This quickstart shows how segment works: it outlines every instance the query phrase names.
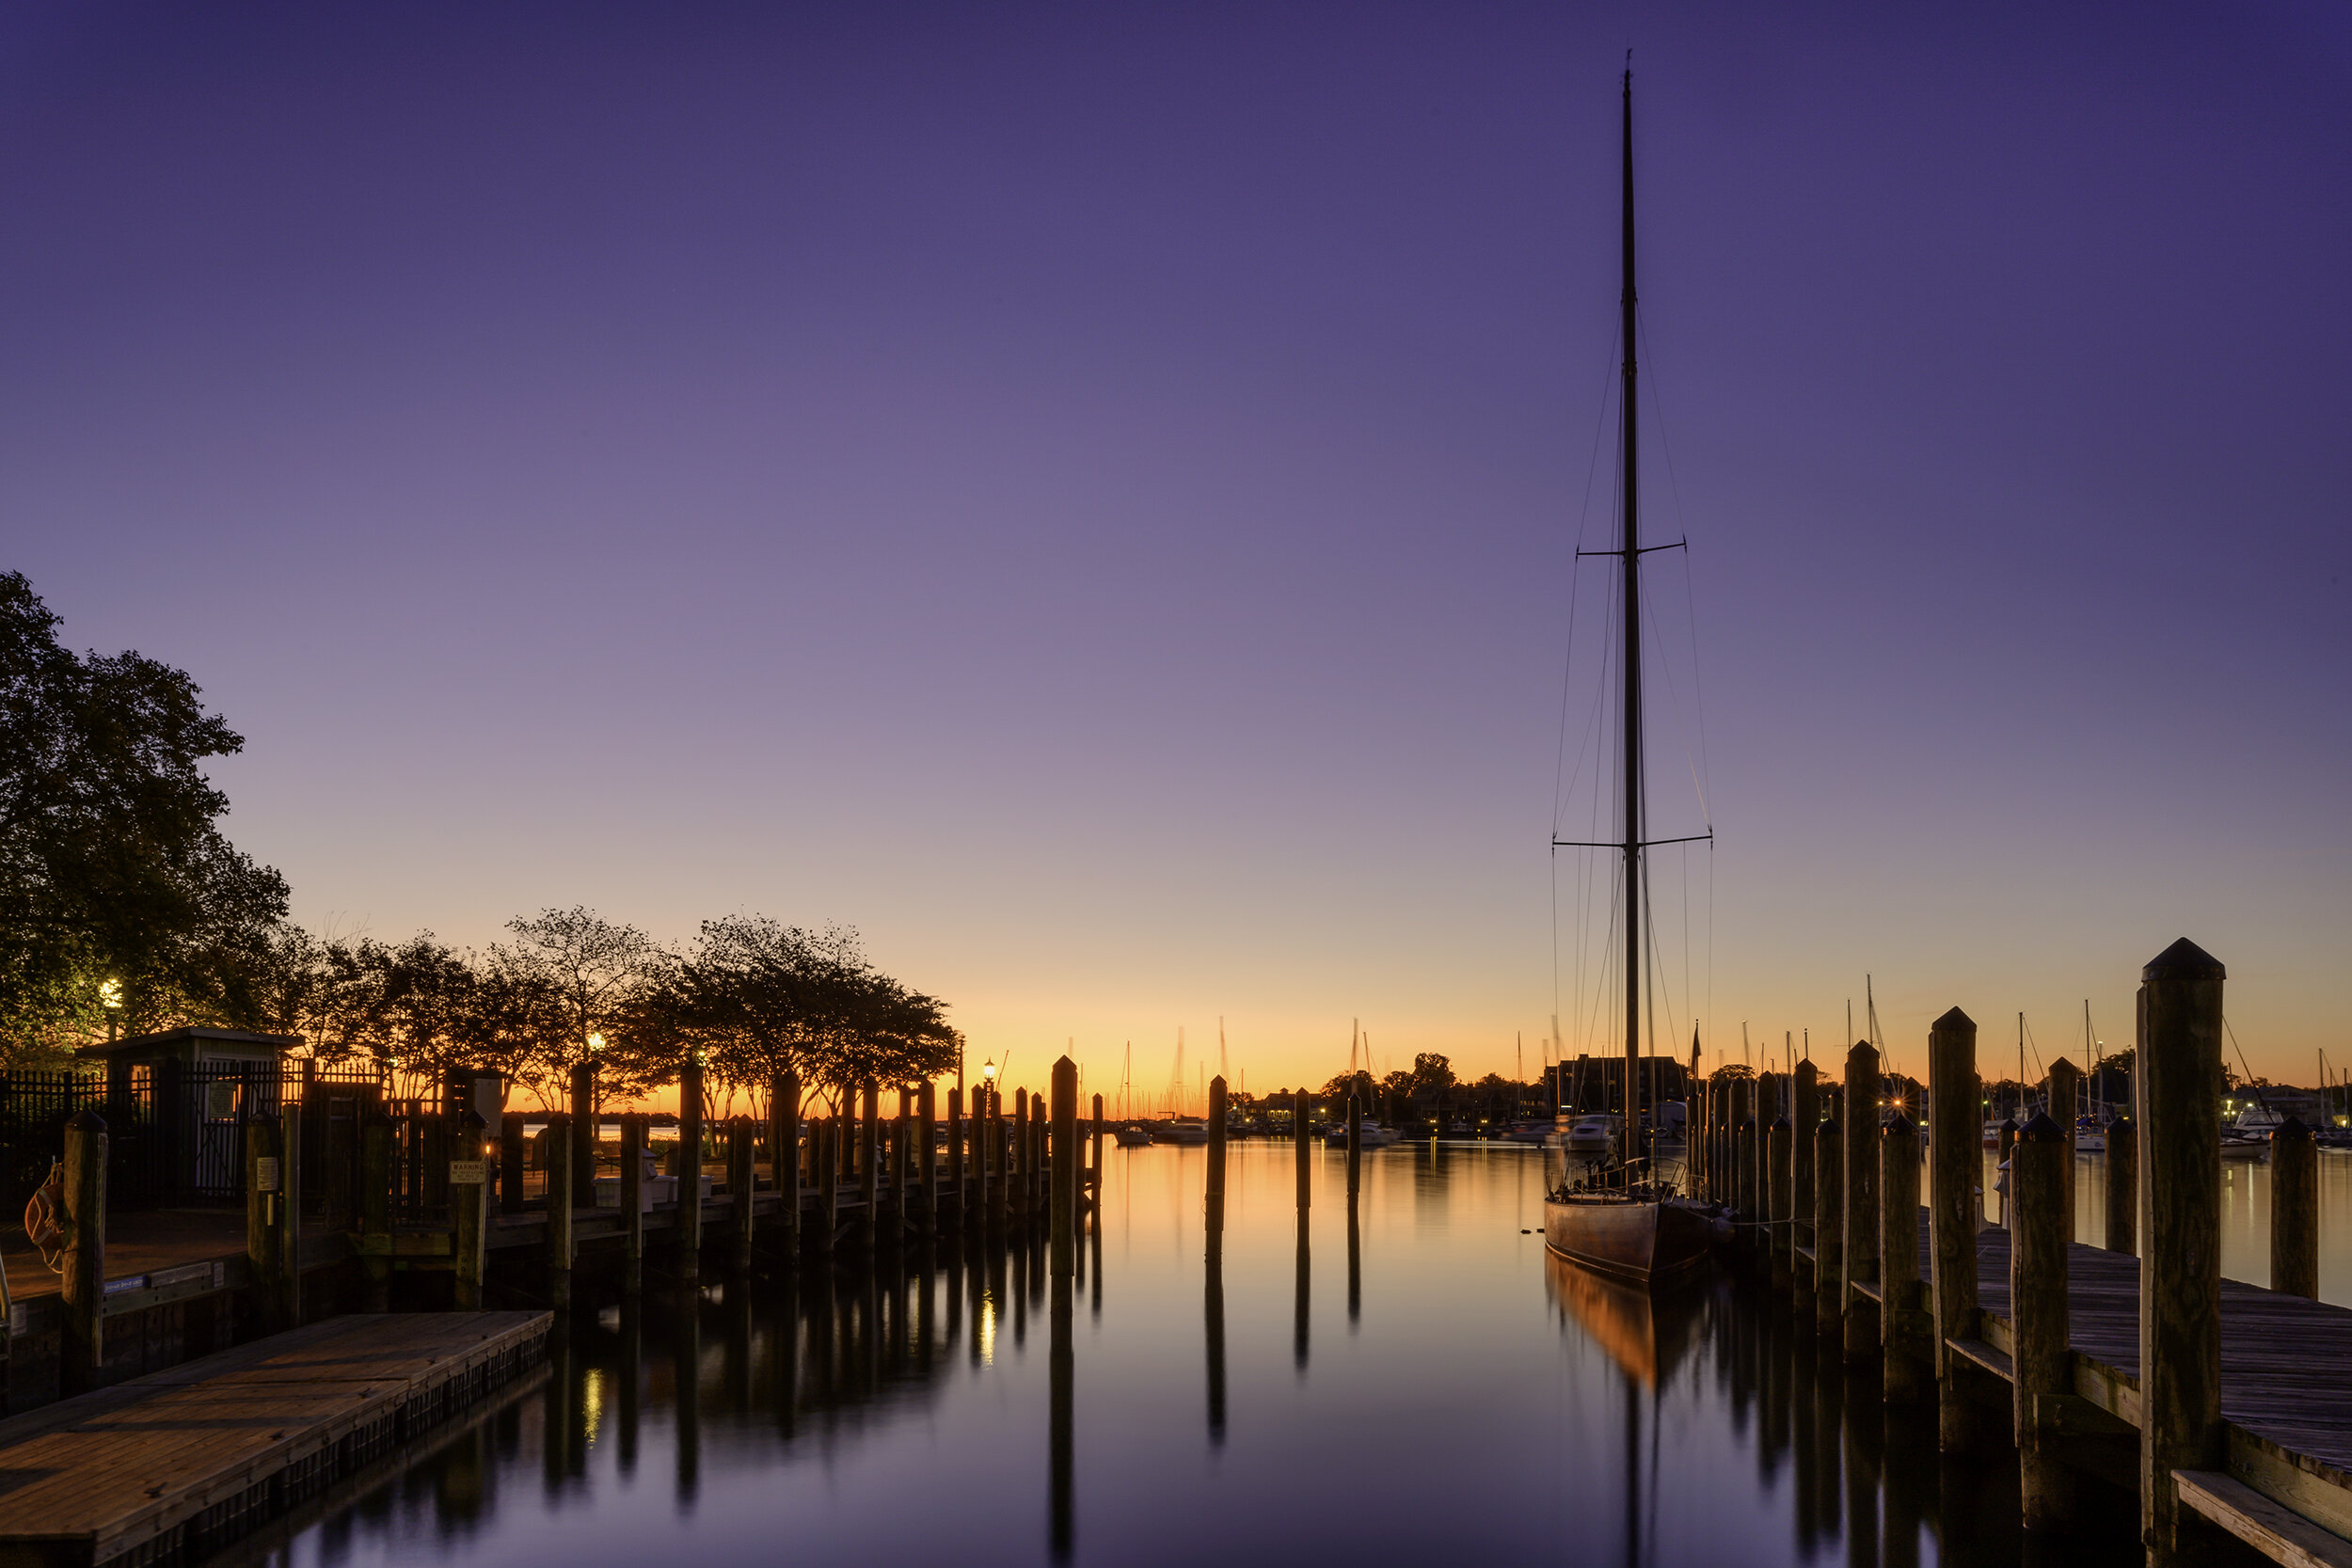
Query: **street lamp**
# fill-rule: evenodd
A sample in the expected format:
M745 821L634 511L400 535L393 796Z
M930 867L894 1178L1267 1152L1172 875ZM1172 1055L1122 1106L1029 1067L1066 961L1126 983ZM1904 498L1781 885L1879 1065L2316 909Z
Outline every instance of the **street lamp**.
M984 1062L982 1072L986 1091L992 1109L995 1102L994 1081L997 1075L997 1067L992 1056Z
M102 1007L106 1011L110 1043L118 1037L119 1013L123 1006L121 982L116 978L108 978L102 981L98 988Z
M591 1053L602 1052L607 1042L601 1033L592 1032L587 1037L587 1049Z

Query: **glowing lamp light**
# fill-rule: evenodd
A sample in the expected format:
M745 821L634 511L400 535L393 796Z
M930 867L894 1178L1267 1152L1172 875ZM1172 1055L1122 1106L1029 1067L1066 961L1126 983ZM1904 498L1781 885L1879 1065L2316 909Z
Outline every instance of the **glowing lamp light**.
M997 1068L992 1057L985 1062L982 1070L984 1079L993 1083L997 1074Z
M697 1047L691 1053L694 1064L699 1068L707 1066L708 1054L707 1048Z
M119 1010L123 1005L121 981L109 977L99 984L98 990L102 1006L110 1010Z
M601 1052L605 1047L605 1037L599 1033L592 1032L587 1037L587 1049L592 1053Z

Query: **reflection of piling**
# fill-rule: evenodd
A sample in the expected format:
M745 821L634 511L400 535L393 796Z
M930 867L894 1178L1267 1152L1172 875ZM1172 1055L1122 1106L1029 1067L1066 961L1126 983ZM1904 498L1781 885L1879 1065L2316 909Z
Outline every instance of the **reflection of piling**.
M644 1157L645 1122L642 1113L624 1113L620 1119L620 1163L618 1189L623 1232L623 1288L626 1295L636 1296L642 1289L644 1238Z
M2110 1121L2106 1131L2106 1207L2105 1249L2128 1254L2135 1252L2137 1197L2137 1124L2120 1111Z
M1050 1270L1056 1280L1057 1329L1065 1328L1069 1286L1065 1283L1075 1271L1077 1205L1081 1154L1078 1139L1077 1095L1077 1069L1067 1054L1056 1061L1051 1073L1052 1160L1050 1189Z
M2027 1530L2052 1528L2070 1517L2074 1510L2073 1478L2060 1458L2060 1402L2071 1391L2066 1196L2067 1142L2061 1126L2047 1114L2038 1114L2021 1130L2013 1156L2010 1180L2014 1205L2010 1262L2014 1433L2018 1449L2023 1522Z
M1867 1041L1855 1042L1848 1055L1845 1083L1845 1210L1842 1300L1844 1354L1849 1366L1867 1362L1878 1354L1880 1332L1875 1302L1854 1287L1878 1282L1879 1193L1877 1184L1880 1071L1877 1050Z
M2157 1568L2185 1560L2194 1549L2196 1522L2179 1501L2175 1469L2220 1469L2224 1456L2219 1407L2219 1126L2212 1103L2215 1086L2222 1082L2222 1008L2225 971L2220 963L2183 938L2145 968L2146 1045L2136 1060L2135 1082L2144 1157L2140 1267L2141 1510L2143 1543Z
M1815 1131L1815 1213L1816 1217L1815 1320L1818 1335L1824 1339L1836 1338L1841 1331L1842 1318L1844 1213L1844 1155L1840 1125L1835 1115L1820 1123Z
M1073 1286L1066 1271L1057 1270L1053 1281L1050 1308L1049 1383L1050 1548L1054 1561L1068 1561L1074 1547L1074 1428L1073 1406L1074 1361L1073 1347ZM1057 1082L1053 1101L1057 1124L1066 1113L1073 1131L1072 1170L1074 1186L1075 1068L1072 1066L1069 1099L1065 1101Z
M1295 1278L1294 1362L1296 1370L1303 1375L1309 1362L1311 1261L1307 1210L1302 1206L1297 1213Z
M1932 1311L1932 1360L1939 1391L1939 1446L1947 1452L1967 1447L1972 1434L1961 1381L1971 1373L1948 1347L1948 1340L1976 1337L1978 1309L1976 1250L1981 1141L1978 1119L1980 1093L1976 1056L1976 1025L1963 1010L1955 1006L1931 1024L1929 1044L1931 1094L1930 1183Z
M1347 1310L1352 1332L1360 1320L1360 1230L1358 1208L1351 1202L1346 1212L1347 1267Z
M1226 1391L1225 1335L1221 1253L1214 1247L1207 1254L1203 1298L1208 1432L1213 1445L1221 1445L1225 1436L1227 1409Z
M1207 1253L1213 1260L1221 1247L1226 1191L1228 1120L1228 1087L1222 1074L1211 1080L1208 1091L1208 1132L1203 1212Z
M2311 1129L2290 1115L2271 1134L2271 1244L2270 1289L2317 1300L2317 1246L2318 1175L2315 1142Z
M672 1338L674 1399L675 1497L682 1513L690 1511L698 1495L699 1475L700 1298L691 1282L684 1282L677 1293Z
M616 1470L625 1479L634 1475L639 1449L641 1405L640 1392L643 1380L643 1312L640 1297L632 1291L621 1302L619 1318L620 1363L617 1372ZM630 1117L624 1115L622 1128L625 1148Z
M574 1145L571 1117L560 1110L549 1117L544 1138L548 1164L546 1198L547 1221L546 1264L550 1306L561 1310L570 1306L571 1275L575 1255L574 1226ZM373 1154L376 1141L372 1126L363 1132L363 1148ZM385 1123L383 1143L389 1162L389 1124ZM373 1167L371 1160L369 1187L371 1196L374 1193Z
M1881 1211L1880 1242L1882 1353L1884 1366L1883 1398L1889 1404L1915 1404L1932 1396L1933 1319L1924 1299L1918 1243L1919 1188L1921 1162L1918 1129L1908 1116L1899 1108L1881 1131Z

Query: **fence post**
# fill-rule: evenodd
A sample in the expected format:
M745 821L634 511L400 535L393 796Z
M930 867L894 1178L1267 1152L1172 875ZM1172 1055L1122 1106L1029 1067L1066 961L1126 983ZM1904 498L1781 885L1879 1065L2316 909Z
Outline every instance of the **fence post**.
M299 1101L286 1102L281 1108L278 1232L278 1285L281 1294L280 1314L284 1328L299 1327L303 1321L300 1235L304 1192L302 1163L304 1108Z
M1950 1339L1978 1338L1977 1189L1981 1159L1976 1024L1956 1006L1931 1024L1930 1036L1931 1279L1933 1296L1933 1363L1939 1392L1939 1447L1954 1452L1969 1445L1972 1433L1959 1381L1965 1375L1963 1365L1948 1348Z
M548 1117L543 1140L548 1161L546 1200L547 1227L546 1237L550 1305L560 1310L570 1307L571 1276L574 1261L574 1144L572 1120L568 1114L558 1110Z
M2135 1121L2142 1132L2139 1370L2141 1382L2140 1484L2142 1538L2152 1568L2165 1568L2196 1559L2201 1525L2179 1501L2175 1469L2221 1469L2224 1454L2219 1405L2219 1240L2220 1193L2219 1126L2213 1101L2222 1075L2224 966L2184 938L2145 966L2146 1044L2134 1064Z
M2058 1454L2061 1440L2059 1402L2072 1386L2065 1179L2068 1151L2064 1129L2048 1114L2038 1114L2021 1130L2012 1158L2011 1191L2015 1202L2010 1265L2015 1442L2018 1447L2023 1523L2029 1531L2061 1525L2074 1513L2074 1480Z
M65 1311L60 1363L60 1391L69 1395L93 1390L103 1381L106 1171L108 1139L104 1120L87 1107L69 1118L64 1126L62 1206L65 1248L61 1279Z
M1866 1364L1879 1350L1881 1338L1876 1303L1855 1287L1879 1282L1878 1236L1880 1227L1878 1177L1881 1084L1878 1053L1868 1041L1858 1041L1848 1053L1845 1079L1845 1222L1842 1301L1845 1359L1849 1365Z
M392 1250L393 1124L372 1097L362 1103L360 1132L360 1189L358 1201L366 1283L367 1309L372 1312L389 1312Z
M457 1117L451 1149L450 1193L453 1211L453 1248L456 1307L464 1311L482 1308L489 1208L489 1197L485 1144L487 1123L478 1111L469 1104Z

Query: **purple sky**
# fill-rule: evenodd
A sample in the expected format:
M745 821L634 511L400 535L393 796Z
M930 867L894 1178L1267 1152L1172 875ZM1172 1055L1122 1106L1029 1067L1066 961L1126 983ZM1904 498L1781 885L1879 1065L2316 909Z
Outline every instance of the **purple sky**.
M1665 665L1687 701L1694 628L1715 856L1692 862L1692 1008L1712 1050L1807 1026L1828 1047L1871 973L1898 1064L1920 1070L1927 1020L1958 1002L2005 1062L2022 1007L2045 1055L2074 1049L2085 997L2110 1046L2127 1042L2138 965L2185 933L2230 963L2232 1022L2258 1069L2310 1082L2319 1046L2341 1057L2352 905L2352 25L2340 8L1772 8L1366 7L100 7L73 3L0 17L0 541L85 647L135 646L191 670L249 745L221 768L238 842L287 871L306 922L481 943L511 914L580 901L674 939L733 909L848 924L1025 1080L1073 1036L1091 1087L1167 1080L1179 1024L1200 1060L1221 1014L1252 1089L1343 1068L1355 1015L1384 1066L1438 1048L1475 1072L1537 1059L1555 1006L1578 1046L1573 923L1554 952L1549 855L1574 543L1608 543L1608 463L1585 506L1614 332L1617 69L1636 50L1653 533L1691 536L1691 561L1653 557ZM1698 822L1680 728L1660 721L1658 828Z

